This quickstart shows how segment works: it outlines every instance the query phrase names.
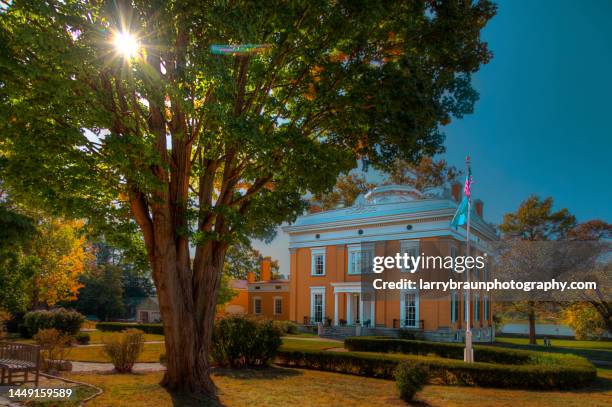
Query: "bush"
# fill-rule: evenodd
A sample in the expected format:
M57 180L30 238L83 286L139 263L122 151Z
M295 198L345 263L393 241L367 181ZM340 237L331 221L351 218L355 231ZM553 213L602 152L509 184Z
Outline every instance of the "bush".
M211 353L212 358L218 365L236 367L259 366L265 365L274 358L282 342L280 330L269 320L238 316L229 316L219 320L215 323Z
M398 332L398 338L401 339L410 340L414 340L416 337L414 332L410 330L406 329L400 329Z
M137 324L133 323L111 322L101 322L96 324L96 329L106 332L121 332L127 329L137 329L142 331L148 334L155 334L164 335L163 324Z
M114 366L116 371L122 373L127 373L131 372L133 367L144 348L144 332L134 329L128 329L120 333L115 333L104 338L103 343L104 352L110 359Z
M24 318L22 334L27 337L33 337L40 329L55 329L65 334L73 336L78 333L85 319L83 315L75 311L59 308L51 311L43 310L32 311L26 314Z
M396 384L400 398L405 401L409 401L413 399L415 394L422 389L423 385L427 382L429 372L428 369L419 363L409 362L400 362L394 372Z
M90 336L88 333L84 332L78 332L74 337L74 338L78 344L84 345L89 344L90 340Z
M586 359L572 355L543 354L538 365L508 365L476 362L470 365L458 360L410 355L384 354L353 352L297 351L280 351L277 357L277 364L292 367L315 369L377 378L392 379L396 368L400 362L409 361L417 362L429 369L431 380L442 384L542 390L551 389L563 389L586 386L596 378L596 370Z
M273 322L274 326L278 328L282 334L297 334L298 332L298 325L295 323L291 321L275 321Z
M55 369L60 370L64 366L64 362L69 352L68 347L71 339L69 335L62 333L56 329L52 328L48 329L42 329L38 331L34 338L41 349L42 366L44 370L50 370Z
M460 343L449 343L399 339L375 337L353 337L345 339L344 347L352 351L411 354L418 355L435 355L443 358L458 359L463 360L463 353L464 345ZM539 357L540 353L518 350L512 350L488 346L479 346L474 346L474 358L479 362L505 364L526 364L538 362L533 359Z

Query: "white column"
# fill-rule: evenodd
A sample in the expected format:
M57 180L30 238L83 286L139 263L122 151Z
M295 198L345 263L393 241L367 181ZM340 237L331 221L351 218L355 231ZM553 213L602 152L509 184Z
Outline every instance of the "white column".
M362 327L364 323L363 304L363 296L361 293L359 296L359 309L360 321L360 325L362 325Z
M334 295L334 324L336 327L339 323L338 318L338 292L335 292Z
M375 300L372 295L370 306L370 322L371 322L370 326L373 328L377 327L376 326L375 319Z
M352 306L351 301L352 297L351 293L346 293L346 315L347 325L351 325L353 321L352 320L351 310Z

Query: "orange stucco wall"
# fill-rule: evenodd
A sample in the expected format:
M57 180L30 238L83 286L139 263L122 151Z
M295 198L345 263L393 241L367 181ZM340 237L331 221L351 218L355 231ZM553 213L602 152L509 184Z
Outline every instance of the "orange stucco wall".
M331 283L346 282L360 282L360 275L348 275L348 245L343 245L318 246L318 248L325 247L325 276L313 276L311 272L311 248L299 248L291 250L290 261L291 272L290 287L290 310L289 319L299 323L310 320L311 312L311 287L325 287L325 309L324 316L333 320L334 316L334 287ZM433 299L420 296L419 301L419 320L423 320L425 330L434 330L445 327L453 330L461 328L464 320L462 294L459 294L459 317L457 323L451 323L450 295ZM394 321L398 322L400 318L400 299L399 292L388 292L378 291L376 295L375 312L375 321L377 326L394 327ZM421 246L426 255L450 255L450 249L448 245L427 244L427 242L433 243L441 238L420 239ZM400 251L400 241L375 242L374 250L375 256L393 256ZM426 280L441 281L446 279L443 273L448 273L440 270L422 273L417 277ZM347 294L341 292L338 296L338 319L346 319L346 312ZM471 326L487 326L491 325L492 302L489 307L489 321L482 321L484 309L483 299L485 293L481 293L480 317L478 322ZM406 278L406 274L397 270L387 274L388 280Z
M257 292L249 291L248 308L248 313L251 315L257 315L276 320L289 320L290 310L290 305L289 300L290 294L288 291L276 292ZM275 298L280 298L282 302L282 311L280 314L276 314L274 308L274 302ZM261 314L255 314L254 304L256 298L260 298L262 302Z

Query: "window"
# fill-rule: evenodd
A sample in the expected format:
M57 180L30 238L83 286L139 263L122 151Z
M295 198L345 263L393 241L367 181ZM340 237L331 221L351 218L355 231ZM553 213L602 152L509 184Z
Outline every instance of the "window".
M253 306L255 315L258 315L262 313L262 302L261 298L255 298L254 301L254 306Z
M402 293L401 306L401 321L403 327L409 327L418 328L418 316L419 312L418 305L419 300L417 291L410 291Z
M274 314L277 315L283 314L282 313L282 298L275 298L274 301Z
M348 274L359 274L366 273L370 271L372 266L373 252L373 246L369 245L358 244L349 246L348 251Z
M325 302L325 287L311 287L311 320L315 323L324 322Z
M411 240L405 240L400 242L400 253L402 257L407 253L409 257L415 258L418 256L419 248L419 243L417 239L417 241ZM401 272L411 272L413 267L412 259L408 263L408 267L401 267ZM404 265L403 260L402 261L402 265Z
M457 292L452 291L454 292L451 292L451 299L450 303L451 307L451 323L453 323L457 322L458 318L458 297Z
M312 249L311 254L312 252L312 267L311 274L314 276L321 276L325 275L325 248L320 248L316 249Z
M489 298L490 297L486 296L484 298L484 314L483 319L486 321L490 320L489 319L489 309L490 305L489 302Z
M474 294L474 321L479 321L480 315L480 295L478 294Z
M468 322L467 307L467 302L468 294L466 293L464 293L463 310L464 318L465 322Z

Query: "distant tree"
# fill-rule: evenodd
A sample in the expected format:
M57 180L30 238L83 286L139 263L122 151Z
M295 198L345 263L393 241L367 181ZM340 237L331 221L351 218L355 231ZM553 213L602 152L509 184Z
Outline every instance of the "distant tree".
M597 220L592 220L579 224L575 227L569 230L568 235L568 239L582 241L597 241L612 238L612 225L604 221L596 219Z
M227 274L223 274L221 284L217 300L217 306L220 307L232 300L238 293L238 292L231 287L231 278Z
M75 308L84 315L94 315L103 320L108 320L114 318L119 318L123 315L124 311L122 277L123 271L120 267L110 264L104 264L98 266L84 274L78 279L82 286L79 292L78 298L74 303Z
M27 287L32 271L28 265L26 251L36 232L36 228L34 222L31 218L21 214L14 210L5 202L0 205L0 308L12 313L25 311L30 303L29 293Z
M346 207L351 206L359 195L366 193L377 185L376 183L368 183L363 176L355 174L343 174L338 177L335 185L330 191L316 194L311 197L311 211L326 210L334 209L340 205Z
M457 181L462 171L453 166L451 166L443 159L435 161L429 156L424 156L416 165L408 161L400 159L394 162L385 181L386 184L392 184L409 185L414 187L419 190L429 187L436 187Z
M565 309L563 313L564 322L573 329L577 340L583 340L596 338L600 338L607 330L606 323L597 309L587 302L578 302Z
M507 240L514 240L525 241L525 243L518 242L512 245L512 253L507 253L506 257L512 259L516 273L528 273L534 268L549 261L537 248L526 242L531 242L564 239L577 222L567 209L563 209L553 212L553 199L549 197L543 200L535 196L531 196L522 202L516 212L504 215L503 223L499 227ZM522 312L527 316L529 325L529 344L536 344L536 334L535 330L536 314L545 305L535 301L528 300L524 301L518 301L513 305L517 311Z
M75 300L82 285L79 281L79 277L88 269L92 267L94 258L92 251L88 244L83 231L84 222L41 217L38 221L37 232L31 243L28 253L28 263L32 270L32 276L28 286L32 308L45 307L50 307L59 302Z
M226 275L232 279L246 279L249 272L253 272L257 280L260 279L261 264L264 258L264 256L257 250L252 247L249 241L240 241L229 247L226 257L226 260L224 266L224 275ZM271 259L271 269L273 276L278 275L279 266L278 261Z

